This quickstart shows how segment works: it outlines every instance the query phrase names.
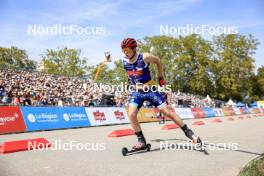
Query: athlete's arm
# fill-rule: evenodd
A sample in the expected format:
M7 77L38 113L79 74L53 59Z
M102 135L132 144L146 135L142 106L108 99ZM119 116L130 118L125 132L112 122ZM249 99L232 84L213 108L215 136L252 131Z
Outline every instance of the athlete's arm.
M158 76L159 78L163 78L163 68L161 63L159 57L153 55L149 53L145 53L143 54L144 58L144 62L148 64L156 64L158 71Z

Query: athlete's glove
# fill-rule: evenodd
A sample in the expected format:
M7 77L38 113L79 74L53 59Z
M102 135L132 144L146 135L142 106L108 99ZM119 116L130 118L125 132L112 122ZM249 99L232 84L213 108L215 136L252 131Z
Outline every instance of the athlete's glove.
M166 84L166 82L164 78L163 77L159 77L159 85L162 86Z

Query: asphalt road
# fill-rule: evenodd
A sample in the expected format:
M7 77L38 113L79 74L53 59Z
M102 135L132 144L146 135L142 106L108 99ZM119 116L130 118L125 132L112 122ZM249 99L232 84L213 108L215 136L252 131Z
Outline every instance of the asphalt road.
M186 176L210 176L214 175L229 176L237 175L240 169L251 160L263 153L264 153L264 117L246 118L242 120L235 116L235 121L228 121L225 116L222 123L212 123L214 118L204 119L205 125L199 126L192 125L195 120L187 120L185 121L206 142L206 148L208 153L187 146L187 140L180 129L168 130L161 130L162 126L157 123L146 123L142 124L145 136L152 146L151 151L138 153L124 157L121 153L122 146L130 148L135 142L135 136L129 136L117 138L110 138L106 136L114 130L119 129L130 128L129 124L123 125L109 126L85 128L37 132L2 135L0 137L0 142L32 138L44 137L55 145L57 145L57 150L55 147L47 150L38 150L19 152L7 154L0 154L0 176L33 176L37 175L44 176L74 176L80 175L91 176L104 175L111 176L142 175L146 176L150 175L165 176L177 175ZM73 149L68 148L71 143ZM168 124L172 122L165 122Z

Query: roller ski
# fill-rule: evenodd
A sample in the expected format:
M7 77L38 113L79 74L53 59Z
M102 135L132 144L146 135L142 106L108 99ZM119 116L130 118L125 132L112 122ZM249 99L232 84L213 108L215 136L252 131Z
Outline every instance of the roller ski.
M132 153L136 153L140 151L150 151L151 147L151 144L138 143L137 145L133 146L131 150L128 150L126 147L122 148L122 155L125 156L128 154Z
M122 150L123 157L124 156L125 156L129 153L134 153L140 151L150 151L151 147L151 145L146 143L145 137L144 136L142 132L143 131L137 131L139 132L135 132L136 137L137 135L138 142L137 144L133 146L131 150L128 150L125 146Z

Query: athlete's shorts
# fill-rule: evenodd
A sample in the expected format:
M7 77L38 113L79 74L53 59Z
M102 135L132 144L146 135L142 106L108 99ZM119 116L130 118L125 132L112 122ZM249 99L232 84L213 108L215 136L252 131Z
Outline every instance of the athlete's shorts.
M143 104L144 101L148 101L152 105L160 109L166 107L166 93L162 92L151 92L153 91L145 92L138 91L136 92L132 92L131 97L129 101L129 105L131 105L136 106L139 110Z

